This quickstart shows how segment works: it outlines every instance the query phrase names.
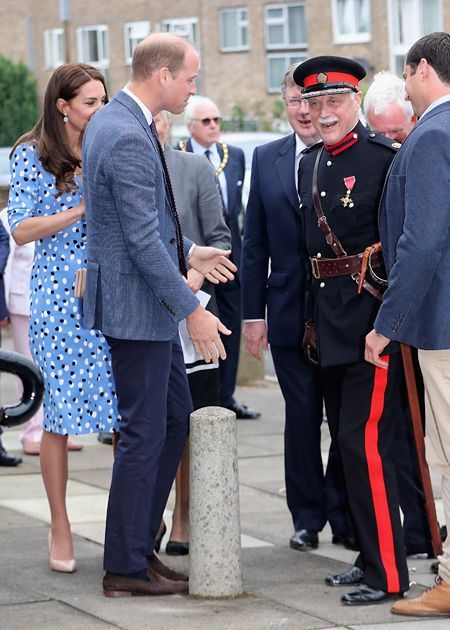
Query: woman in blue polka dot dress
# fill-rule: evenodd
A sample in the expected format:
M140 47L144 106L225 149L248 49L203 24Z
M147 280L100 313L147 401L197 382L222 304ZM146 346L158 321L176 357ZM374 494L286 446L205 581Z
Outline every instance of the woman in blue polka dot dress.
M44 432L41 445L41 468L50 506L51 528L49 535L50 567L56 571L73 572L75 568L72 539L65 498L68 474L67 441L69 435L111 431L116 428L117 410L108 344L99 332L86 329L83 324L81 300L73 296L76 270L86 265L85 252L86 229L82 188L81 159L81 141L84 128L96 110L107 102L104 77L94 68L80 64L67 64L58 68L50 79L45 96L43 114L33 129L18 140L11 154L11 182L8 216L12 234L18 245L36 240L34 266L31 281L30 347L35 361L43 373L45 385L44 406Z

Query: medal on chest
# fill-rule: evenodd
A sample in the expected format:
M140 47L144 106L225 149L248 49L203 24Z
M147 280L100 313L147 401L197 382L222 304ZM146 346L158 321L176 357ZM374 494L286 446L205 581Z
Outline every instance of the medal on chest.
M351 197L352 192L356 182L356 176L348 176L343 179L346 189L346 194L340 200L344 208L354 208L354 203Z

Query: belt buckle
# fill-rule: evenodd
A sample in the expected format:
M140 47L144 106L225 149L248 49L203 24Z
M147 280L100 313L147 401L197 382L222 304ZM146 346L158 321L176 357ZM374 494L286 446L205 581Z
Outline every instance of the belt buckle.
M319 268L318 259L314 257L311 257L310 259L312 270L313 277L316 279L320 279L320 273Z

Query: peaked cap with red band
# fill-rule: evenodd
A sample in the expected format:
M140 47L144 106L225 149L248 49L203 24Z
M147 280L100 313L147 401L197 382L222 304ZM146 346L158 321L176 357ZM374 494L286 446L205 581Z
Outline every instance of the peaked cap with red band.
M357 62L350 59L336 56L317 56L309 59L299 65L294 72L293 76L294 80L302 89L302 94L304 98L309 98L329 94L336 93L359 92L358 83L366 76L366 72L363 66Z

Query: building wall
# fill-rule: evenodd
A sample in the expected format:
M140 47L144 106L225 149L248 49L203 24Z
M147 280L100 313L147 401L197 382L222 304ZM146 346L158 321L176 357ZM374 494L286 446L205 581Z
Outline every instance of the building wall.
M216 100L224 115L230 115L234 105L240 104L249 116L259 110L271 113L275 101L279 100L279 94L268 94L266 83L266 56L264 22L264 8L266 4L285 4L280 0L193 0L188 3L183 0L78 0L69 0L70 10L69 38L70 60L77 61L76 27L105 24L109 29L110 67L107 77L111 94L122 87L129 78L130 67L125 63L123 26L125 22L147 20L151 21L151 32L157 30L162 19L198 16L199 22L201 66L200 77L201 92ZM16 61L23 59L34 69L42 98L51 71L44 68L43 30L61 27L58 1L0 0L0 52ZM336 54L365 60L375 71L390 68L388 0L371 0L371 38L369 42L358 44L336 44L333 39L331 0L305 0L307 16L308 55ZM250 50L245 52L220 52L219 11L225 7L247 7L249 15ZM443 0L445 28L450 26L450 0ZM32 51L30 54L27 28L30 18L32 22Z

